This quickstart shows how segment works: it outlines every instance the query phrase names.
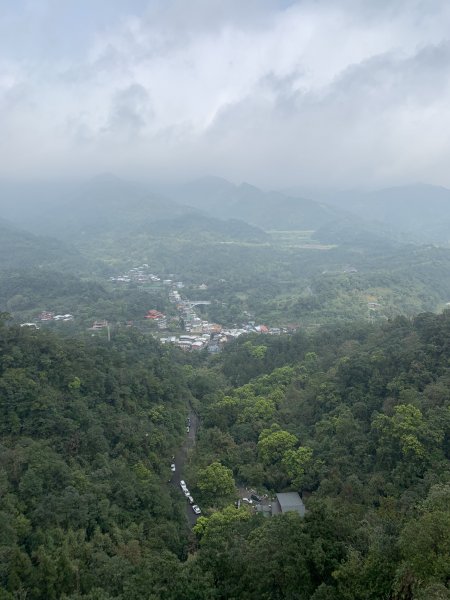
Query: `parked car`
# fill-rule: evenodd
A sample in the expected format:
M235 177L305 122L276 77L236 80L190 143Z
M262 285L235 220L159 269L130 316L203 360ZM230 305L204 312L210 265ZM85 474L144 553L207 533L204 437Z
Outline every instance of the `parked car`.
M190 495L190 493L187 487L185 488L183 488L183 492L187 499Z
M175 463L171 463L170 467L172 472L175 472L176 471L176 467Z
M251 494L251 497L250 498L254 501L258 503L261 503L261 497L260 497L256 494Z
M253 504L253 500L245 497L243 499L242 497L242 502L249 504Z
M186 484L184 480L180 480L180 486L183 490L187 489L187 488Z
M188 495L187 498L190 504L192 505L194 502L194 500L192 496L190 495Z
M198 505L193 505L192 508L195 514L197 515L201 514L201 510Z
M186 428L186 432L189 433L190 431L190 426L187 426Z

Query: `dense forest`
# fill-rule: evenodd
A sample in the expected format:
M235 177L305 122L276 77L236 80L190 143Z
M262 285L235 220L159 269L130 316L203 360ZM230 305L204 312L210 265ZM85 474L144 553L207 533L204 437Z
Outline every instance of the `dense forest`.
M259 598L379 600L443 599L449 597L450 567L450 312L439 315L424 313L411 320L400 316L380 326L366 323L333 326L291 336L241 338L218 356L192 355L161 347L158 342L131 329L118 332L109 343L101 338L69 340L54 333L17 327L4 318L0 331L0 403L1 419L0 476L0 598L167 599ZM204 512L190 532L180 491L168 483L170 458L181 443L189 402L200 415L199 439L187 465L190 485ZM308 511L303 519L294 512L266 518L247 505L234 506L242 485L269 496L281 491L300 491Z
M129 330L107 347L97 338L86 343L62 339L51 334L3 324L0 330L0 420L1 434L0 457L0 557L1 598L56 598L92 594L86 597L118 597L140 597L127 593L144 574L158 573L164 556L185 557L187 526L184 522L179 499L168 484L170 455L180 442L189 391L184 385L180 366L150 338L143 338ZM92 591L99 586L104 592Z

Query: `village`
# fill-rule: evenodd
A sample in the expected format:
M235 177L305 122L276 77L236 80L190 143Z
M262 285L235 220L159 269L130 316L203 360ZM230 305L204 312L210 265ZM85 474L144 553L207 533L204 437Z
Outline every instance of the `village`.
M163 335L171 332L167 315L155 309L150 309L145 316L145 319L155 323L159 334L155 334L163 344L173 344L185 350L199 350L206 349L211 353L217 353L229 342L243 335L252 333L277 335L293 332L285 328L272 328L262 324L258 324L252 320L244 323L239 327L227 328L217 323L213 323L201 318L195 307L211 305L211 300L189 300L181 296L180 290L186 287L182 281L175 281L171 279L165 279L160 276L150 272L147 263L129 270L126 274L110 278L110 281L118 283L128 283L135 282L140 284L157 283L167 288L169 302L175 306L183 332L170 335ZM205 283L201 283L196 288L203 292L209 288Z
M112 330L118 326L136 327L145 333L149 333L158 339L163 344L172 344L186 351L206 350L211 353L218 353L228 343L243 335L258 334L279 335L283 333L293 333L296 329L280 327L270 327L264 324L259 324L250 318L245 322L229 327L207 320L200 312L200 307L208 307L212 301L203 299L191 300L181 295L181 290L187 287L192 290L198 290L204 296L209 287L204 283L186 286L183 281L175 280L173 275L165 277L152 273L148 264L144 264L119 275L108 277L111 285L127 286L133 284L148 290L156 289L163 290L169 305L174 308L167 314L155 308L149 308L140 321L136 320L118 324L105 318L96 318L86 330L93 335L105 333L110 340ZM56 323L66 323L75 321L75 316L69 313L58 314L50 310L43 310L30 322L22 323L21 327L31 327L37 329L41 326ZM83 328L83 322L78 325Z

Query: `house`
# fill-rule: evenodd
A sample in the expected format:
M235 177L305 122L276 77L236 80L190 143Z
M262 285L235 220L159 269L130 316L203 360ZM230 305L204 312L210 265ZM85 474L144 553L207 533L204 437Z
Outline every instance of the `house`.
M91 326L91 330L93 330L97 331L108 327L108 322L105 320L99 320L94 322L92 328Z
M20 327L27 327L32 328L38 330L39 328L39 327L36 323L32 322L28 322L20 324Z
M305 514L305 508L304 504L302 500L297 492L289 492L285 493L276 493L276 502L272 506L272 515L277 514L289 512L297 512L302 518Z
M74 319L73 315L69 314L57 314L59 315L54 315L53 320L56 321L73 321Z
M49 321L53 320L54 316L55 316L54 312L46 311L44 311L39 314L38 319L41 321Z
M151 311L150 309L145 317L145 319L157 320L166 318L165 317L165 315L159 311L152 309Z
M204 347L204 343L203 342L198 340L198 341L193 342L191 347L193 348L191 349L202 349Z

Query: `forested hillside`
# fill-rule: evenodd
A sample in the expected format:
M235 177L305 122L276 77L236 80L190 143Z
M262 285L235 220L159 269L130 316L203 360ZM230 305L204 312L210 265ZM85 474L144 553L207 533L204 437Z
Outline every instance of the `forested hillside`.
M138 319L142 320L151 305L161 309L167 302L167 297L159 290L144 290L135 286L130 289L112 289L106 283L105 278L85 279L72 274L46 269L36 271L28 269L0 271L0 309L7 310L22 320L33 321L41 311L51 310L64 314L68 313L76 315L74 322L67 328L68 322L63 326L73 333L83 331L96 319L106 319L115 323Z
M308 511L304 521L289 514L259 523L250 534L248 522L226 512L233 524L233 531L218 543L222 558L212 568L225 598L229 589L238 589L234 597L366 599L447 598L450 572L450 404L449 400L450 312L439 316L424 313L412 321L400 317L380 328L357 326L328 328L309 336L297 335L288 339L244 340L226 351L218 367L230 383L218 389L199 387L205 426L197 447L196 470L217 461L229 468L240 483L268 493L288 489L302 492ZM201 532L200 558L216 549L211 540L218 527L216 515ZM233 576L240 572L239 584Z
M339 209L347 211L364 220L372 222L383 228L416 242L449 244L450 204L450 190L445 187L422 184L414 184L376 190L370 192L354 191L342 192L326 195L324 200Z
M323 600L437 600L449 597L450 566L450 312L441 315L423 314L412 320L400 317L380 327L366 324L328 327L306 335L242 338L214 359L160 348L158 343L131 330L116 335L110 344L99 339L67 342L49 333L2 325L0 332L0 407L1 413L0 482L0 598L179 599L249 598ZM202 418L198 442L188 466L190 488L200 500L204 515L189 535L180 492L168 484L170 456L181 442L190 397ZM290 490L300 492L308 510L304 518L292 513L266 518L244 505L237 509L233 503L245 485L261 495Z
M81 270L83 266L86 267L86 259L73 247L53 238L34 235L26 231L21 230L8 223L0 221L0 269L6 269L56 267L62 269Z
M337 208L305 198L295 198L280 192L265 192L253 185L246 183L236 185L224 179L217 177L208 177L168 190L167 194L176 198L179 202L196 207L215 217L240 219L264 229L274 229L278 230L293 229L307 230L316 228L339 219L346 221L359 220L348 216L345 212Z
M161 563L182 559L186 551L186 530L179 499L168 484L170 456L180 442L184 422L188 390L184 387L180 369L154 341L126 332L107 347L96 339L87 343L63 340L49 334L1 325L0 332L0 594L1 599L22 597L47 599L70 597L136 597L130 592L145 572L146 579L153 573L158 577ZM101 587L103 592L92 592Z
M35 233L73 241L83 237L92 238L107 231L114 234L139 230L156 221L200 213L190 207L182 206L140 184L126 181L112 175L104 174L85 181L52 183L42 182L33 186L21 183L0 184L0 212L3 217Z

